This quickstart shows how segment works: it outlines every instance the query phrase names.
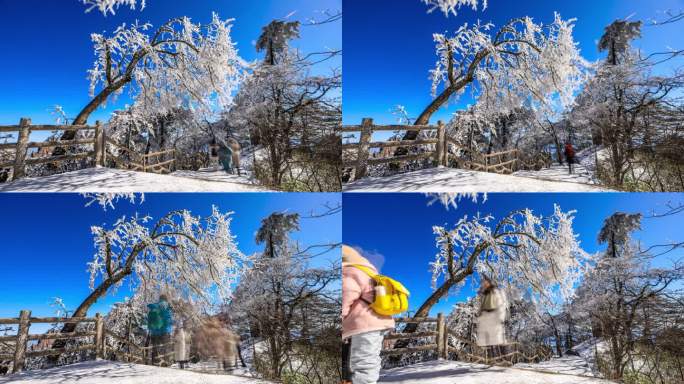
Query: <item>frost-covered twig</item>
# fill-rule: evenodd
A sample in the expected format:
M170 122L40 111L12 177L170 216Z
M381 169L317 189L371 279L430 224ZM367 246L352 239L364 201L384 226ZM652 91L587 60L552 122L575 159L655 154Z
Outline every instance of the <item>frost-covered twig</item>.
M477 10L481 2L483 11L487 8L488 4L488 0L420 0L424 3L429 6L428 13L438 10L444 13L444 15L448 17L451 13L453 16L457 16L457 11L463 6L470 6L473 10Z
M80 0L83 4L87 6L86 13L96 9L106 16L110 13L114 15L117 8L121 6L128 6L134 11L140 3L140 12L144 9L146 5L146 0Z
M136 193L81 193L81 196L89 200L85 205L87 207L95 203L99 205L106 211L108 207L114 209L114 203L118 202L121 199L127 200L132 204L136 204L136 199L138 199L141 205L144 201L144 193L140 193L136 197Z
M450 207L454 209L458 209L458 203L463 199L470 199L473 203L477 203L479 195L474 192L469 193L426 193L425 195L430 199L428 202L428 206L430 206L437 202L441 204L448 210ZM481 202L484 203L487 201L487 193L482 193L482 197Z

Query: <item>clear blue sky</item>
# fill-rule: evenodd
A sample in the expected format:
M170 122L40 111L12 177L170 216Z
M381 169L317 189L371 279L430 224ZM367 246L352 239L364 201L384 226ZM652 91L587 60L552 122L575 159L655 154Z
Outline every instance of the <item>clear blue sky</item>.
M94 10L86 14L81 0L0 0L0 76L0 125L17 124L20 117L31 117L35 124L53 124L55 118L47 111L55 104L62 105L70 117L74 117L89 100L87 73L95 59L90 38L91 33L111 32L122 23L130 23L136 19L158 26L171 18L186 15L196 22L209 23L213 10L223 18L235 18L232 36L243 58L253 60L264 55L256 53L254 46L262 27L274 19L281 19L295 11L289 19L305 22L308 18L324 18L319 12L327 9L342 10L342 0L176 0L147 0L147 6L142 12L125 7L106 17ZM302 25L300 38L291 45L307 52L341 48L341 21L314 27ZM108 120L111 111L124 106L128 100L124 97L118 102L93 114L89 120ZM341 58L336 58L318 66L317 72L341 66Z
M500 218L513 210L529 207L537 214L552 214L555 202L565 211L577 210L574 228L585 251L592 253L606 248L597 244L596 238L605 218L617 211L650 213L654 210L663 211L667 202L684 203L684 194L647 193L586 193L550 194L540 193L488 194L488 202L475 204L469 200L461 202L457 210L451 208L447 211L441 204L427 205L428 199L422 194L362 194L348 193L343 195L344 212L343 219L343 239L346 244L363 249L377 263L382 265L381 272L402 282L410 292L410 309L415 310L431 294L429 265L437 251L432 225L445 225L450 228L465 214L471 215L478 212ZM645 246L677 239L682 242L681 224L684 214L663 218L642 220L643 230L634 234ZM432 313L449 312L454 304L474 295L475 289L469 282L458 294L443 300L433 308ZM669 264L672 259L684 257L684 252L673 252L656 259L657 265Z
M39 316L53 315L54 309L49 306L54 296L62 297L69 309L74 309L89 292L87 265L95 251L90 230L91 225L111 224L121 216L137 212L158 218L172 209L188 209L195 215L209 215L213 204L221 210L235 212L231 228L241 251L247 255L264 248L255 244L254 237L262 219L277 210L308 215L313 211L324 212L324 204L340 204L341 194L258 193L208 194L199 193L183 194L145 194L145 203L133 205L120 201L114 210L103 211L99 205L84 207L85 199L77 194L0 194L0 205L3 213L0 224L0 317L16 317L21 309L29 309ZM341 214L315 219L300 219L301 230L293 234L293 238L305 245L336 242L341 242ZM110 305L130 293L124 286L118 294L107 296L91 308L90 313L107 312ZM317 266L339 259L339 252L332 251L312 261Z
M605 26L616 19L630 16L634 19L664 18L659 11L684 9L684 0L586 0L564 1L534 0L489 0L489 7L483 12L464 7L455 18L452 14L447 18L440 12L426 13L427 7L420 0L376 0L372 1L356 0L345 0L343 38L345 49L344 55L343 124L360 124L362 117L372 117L379 124L395 123L397 118L388 111L396 104L404 105L414 119L431 101L430 89L431 83L428 71L434 67L436 59L432 33L451 33L465 22L471 23L479 19L485 22L491 21L498 27L513 18L529 15L539 22L547 23L553 20L553 12L558 10L563 18L578 18L574 34L584 57L590 61L600 57L596 47ZM636 46L647 52L664 51L667 46L682 48L684 44L683 22L661 27L643 27L643 39L636 42ZM448 109L442 109L432 117L433 123L440 119L447 121L455 111L472 102L468 97L464 97L459 105L450 105Z

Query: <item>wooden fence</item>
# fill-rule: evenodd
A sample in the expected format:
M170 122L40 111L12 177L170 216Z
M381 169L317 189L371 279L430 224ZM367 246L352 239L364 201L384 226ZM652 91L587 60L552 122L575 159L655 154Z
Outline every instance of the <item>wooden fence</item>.
M117 168L129 169L136 171L158 173L168 173L173 172L177 157L175 149L166 150L145 154L138 153L120 144L109 138L104 139L106 143L119 153L115 153L107 148L107 159L111 160Z
M0 361L8 361L12 363L12 373L21 372L25 366L26 359L31 357L52 356L75 352L88 351L94 351L96 357L101 359L110 358L121 361L158 365L163 363L170 364L173 360L173 340L156 347L165 349L167 353L152 356L151 351L155 346L140 346L130 339L116 334L104 328L104 319L99 313L92 317L31 317L31 312L27 310L21 310L18 318L0 318L0 325L17 325L18 327L16 335L0 336L0 342L13 349L12 353L3 353L0 348ZM33 334L29 332L31 324L54 323L67 324L94 323L94 331L76 332ZM29 350L29 343L33 341L41 342L45 340L70 340L93 337L93 341L73 348L55 348L50 344L43 345L40 349ZM154 356L155 361L151 361Z
M434 338L434 342L427 344L409 347L399 348L385 348L381 351L381 355L397 355L428 351L435 351L439 358L447 358L448 349L446 324L444 316L440 313L437 317L415 317L411 318L405 317L395 318L395 323L401 323L436 324L435 331L426 331L406 333L390 333L385 336L385 340L415 339L422 338Z
M140 154L106 137L105 130L98 120L94 126L82 125L31 125L31 120L27 118L21 118L19 125L0 126L0 132L18 132L17 142L0 144L0 151L14 151L14 159L4 163L0 161L0 168L12 168L12 180L17 180L25 177L27 165L50 163L59 163L67 161L92 158L96 166L108 166L108 159L115 167L145 172L162 173L169 173L173 171L176 160L176 154L175 149L171 149L147 154ZM81 139L34 142L29 141L30 133L38 131L74 131L78 132L91 130L95 133ZM53 155L52 150L49 156L27 157L30 148L41 150L46 148L67 147L72 145L93 145L92 150L87 152L59 155ZM108 150L108 146L114 148L117 153Z
M447 353L456 360L491 365L498 365L511 366L519 362L532 363L550 359L553 355L551 349L545 346L526 346L518 342L512 342L490 347L481 347L472 341L463 339L456 335L453 331L447 330ZM459 348L449 345L449 341L455 341L463 345Z
M0 360L12 361L13 373L21 372L24 368L26 359L32 357L59 355L66 353L84 351L95 351L96 356L102 358L105 354L104 331L104 323L103 318L99 313L94 317L90 318L86 317L31 317L31 312L27 310L21 310L18 318L0 318L0 325L18 325L17 334L9 336L0 336L0 342L14 343L14 351L10 354L0 354ZM37 334L29 334L31 324L46 323L54 323L75 324L87 322L95 323L94 331L86 332L53 333ZM27 344L31 341L35 341L84 338L85 337L94 337L93 342L69 349L63 348L54 348L50 345L41 350L30 351Z
M404 163L417 160L432 159L435 166L444 166L505 174L514 173L521 166L519 149L514 149L492 153L479 153L460 145L453 139L447 135L444 124L439 120L436 126L428 125L374 125L372 118L364 118L361 125L355 125L343 126L337 130L342 133L360 133L359 141L354 143L346 143L342 145L343 167L354 169L354 180L367 176L368 166L389 163ZM406 131L435 132L427 138L412 140L372 141L372 133L381 131ZM423 152L400 156L388 155L385 151L384 156L373 156L370 149L380 149L379 155L383 155L383 150L401 147L412 147L419 145L434 145Z
M129 338L126 338L108 330L105 330L105 345L109 347L103 357L112 357L113 360L137 363L157 365L165 363L170 365L173 360L174 352L173 350L174 344L173 340L160 345L156 348L164 348L167 352L161 355L152 356L151 351L156 346L143 346L139 345ZM156 361L151 361L153 357Z
M441 312L435 317L394 318L396 323L436 324L435 330L410 332L410 333L393 332L386 335L384 339L382 355L401 355L419 352L430 351L436 352L437 358L457 360L490 365L499 365L510 366L519 362L531 363L550 359L553 354L550 348L542 346L532 347L527 347L520 343L513 342L493 347L481 347L472 341L463 339L447 328L446 320ZM386 347L391 341L403 339L424 339L426 338L434 338L432 343L398 348ZM451 346L450 342L461 343L460 347Z
M343 166L355 168L355 180L366 176L368 166L387 163L398 163L426 159L434 159L435 165L446 165L446 134L445 127L440 120L437 126L424 125L420 126L392 125L374 125L372 119L364 118L361 125L351 126L344 126L338 129L339 132L360 132L360 139L358 143L347 143L342 145L343 157ZM416 140L388 141L372 142L372 133L380 131L398 131L400 130L427 131L436 131L435 138ZM401 156L371 158L370 149L375 148L383 149L387 148L408 147L428 144L435 144L435 150ZM356 158L345 161L344 156L345 151L349 152L351 150L355 150Z
M12 168L12 181L25 177L25 169L27 165L50 163L58 163L66 161L92 158L96 165L104 166L104 129L98 120L95 126L81 125L31 125L31 120L27 118L21 118L19 125L0 126L0 132L18 132L18 138L16 143L8 143L0 144L0 150L14 150L14 160L10 162L0 163L0 168ZM91 138L59 141L29 142L31 132L40 131L84 131L95 130ZM92 151L74 154L54 155L33 158L27 157L29 149L36 148L40 150L45 148L66 147L71 145L93 145Z

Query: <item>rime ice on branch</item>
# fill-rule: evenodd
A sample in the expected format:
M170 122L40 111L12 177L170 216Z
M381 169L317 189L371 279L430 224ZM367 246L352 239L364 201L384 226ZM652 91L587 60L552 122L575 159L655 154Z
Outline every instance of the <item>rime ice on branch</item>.
M87 6L86 13L96 9L99 11L105 16L110 13L114 15L117 8L121 6L129 6L132 10L136 9L138 4L138 0L81 0L83 4ZM141 11L145 8L146 4L146 0L140 0L140 9Z
M451 14L457 17L457 10L461 8L461 6L468 6L475 10L476 10L480 4L480 0L420 0L424 3L430 7L428 13L438 10L444 13L447 17ZM482 10L486 9L488 5L488 0L482 0Z

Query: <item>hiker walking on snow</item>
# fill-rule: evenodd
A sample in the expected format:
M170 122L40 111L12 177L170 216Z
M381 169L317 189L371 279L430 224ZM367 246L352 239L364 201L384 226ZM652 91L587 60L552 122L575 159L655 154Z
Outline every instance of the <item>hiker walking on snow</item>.
M508 301L504 292L487 276L483 276L479 292L480 298L480 312L477 321L477 345L483 347L487 347L490 353L498 349L500 353L500 346L506 343L504 327L504 323L508 315Z
M241 175L240 166L240 153L241 147L239 143L236 139L232 138L230 138L228 144L230 146L232 154L232 167L236 169L238 175Z
M569 141L568 143L566 143L564 151L565 153L566 160L568 164L569 170L569 174L573 174L573 165L575 162L575 152L573 146Z
M179 365L179 369L185 369L185 366L190 359L188 351L190 335L185 329L183 323L180 321L174 332L174 354L175 360Z
M170 341L171 329L173 325L173 317L171 307L165 294L159 295L159 302L148 305L147 323L150 339L152 346L151 357L151 361L153 365L159 364L165 366L167 365L166 361L167 347Z
M233 174L233 151L230 145L227 145L221 142L218 152L219 163L220 163L224 171L230 174Z
M375 384L379 378L381 363L380 353L382 348L384 335L387 330L395 328L393 317L380 315L370 306L374 299L375 288L373 279L357 265L377 274L377 269L370 262L351 247L343 245L342 250L342 337L348 345L348 366L352 377L343 378L346 382L351 379L352 384Z

